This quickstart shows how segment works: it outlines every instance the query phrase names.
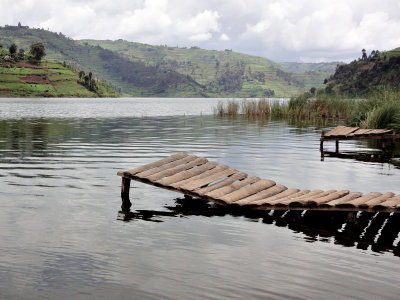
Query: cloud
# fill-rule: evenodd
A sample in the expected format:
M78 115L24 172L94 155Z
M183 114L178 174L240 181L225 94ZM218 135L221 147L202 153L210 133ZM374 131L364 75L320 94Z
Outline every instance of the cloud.
M222 41L229 41L230 40L229 36L223 33L224 34L221 34L219 39Z
M6 24L17 24L19 21L32 27L40 27L63 33L73 38L116 39L122 38L127 40L155 44L162 44L188 46L196 45L204 48L221 50L227 48L242 52L263 56L276 60L299 60L305 58L314 60L349 59L357 57L361 48L387 50L400 46L400 5L398 0L351 0L206 0L202 1L160 0L88 0L83 2L79 0L24 0L18 1L0 0L0 7L8 9L0 9L0 20Z
M246 29L240 36L243 41L259 40L264 48L302 53L309 51L314 53L323 52L329 57L339 52L345 53L350 52L355 53L364 47L372 49L389 49L400 46L400 34L398 30L400 23L400 14L390 16L388 7L398 8L398 4L394 1L384 1L379 6L367 1L359 1L351 2L339 0L334 2L321 0L319 3L311 1L298 0L295 4L290 1L273 1L264 7L262 14L256 22L250 22L246 24ZM386 11L379 11L384 8L386 3Z

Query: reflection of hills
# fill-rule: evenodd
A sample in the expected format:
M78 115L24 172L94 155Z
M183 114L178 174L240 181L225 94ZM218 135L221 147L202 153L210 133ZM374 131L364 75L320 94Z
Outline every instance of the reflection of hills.
M197 215L208 217L231 215L238 216L243 216L250 221L257 221L261 218L263 223L270 224L280 227L286 227L297 233L301 233L305 235L304 240L308 242L313 242L317 241L326 242L332 240L337 244L347 247L355 247L366 251L369 247L373 252L392 252L395 256L400 256L400 242L398 242L398 238L400 230L400 213L394 213L346 212L342 211L338 212L324 211L285 211L281 210L271 211L247 211L216 206L205 202L201 200L177 198L175 206L167 207L167 211L140 210L136 211L123 210L119 212L118 219L124 221L130 221L138 219L155 222L163 222L162 218L166 216L170 217L191 216Z

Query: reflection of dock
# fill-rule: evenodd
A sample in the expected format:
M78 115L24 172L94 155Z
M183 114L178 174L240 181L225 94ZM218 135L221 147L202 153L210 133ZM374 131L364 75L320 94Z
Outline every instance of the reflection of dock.
M345 159L350 159L364 162L381 163L387 163L392 165L396 167L396 168L400 168L400 161L397 156L396 158L395 158L381 152L354 152L350 151L340 152L328 151L324 151L323 153L324 157L335 157Z
M280 227L286 227L295 232L304 234L304 239L308 242L314 242L318 241L327 242L331 242L348 247L355 247L359 249L365 250L369 249L374 252L392 252L395 256L400 256L400 243L398 238L400 231L400 214L387 213L381 212L349 212L341 211L337 212L331 211L323 211L279 210L265 210L267 211L235 209L231 207L213 206L206 202L199 200L182 198L176 200L175 205L166 207L167 211L144 210L134 211L126 210L120 211L118 219L123 221L142 220L156 222L163 222L164 217L199 216L210 217L230 215L237 216L243 216L250 221L257 222L261 219L263 223L270 224Z
M377 211L400 212L400 196L390 192L383 194L376 192L363 195L362 193L345 190L312 190L302 190L295 188L288 188L271 180L267 180L256 177L250 177L245 173L236 170L224 165L219 165L214 162L210 162L205 158L187 154L183 152L131 170L117 172L122 178L121 194L124 206L129 206L129 195L130 181L134 180L169 190L185 194L187 196L201 199L225 206L240 207L267 210L299 210L368 211L373 212Z

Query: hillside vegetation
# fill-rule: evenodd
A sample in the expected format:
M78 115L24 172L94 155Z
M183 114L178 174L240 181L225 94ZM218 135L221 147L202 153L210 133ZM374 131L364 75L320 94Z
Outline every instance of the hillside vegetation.
M230 50L220 51L203 50L196 47L184 48L161 46L154 46L120 40L116 41L103 41L91 40L75 41L60 33L56 33L41 29L32 29L22 26L0 27L0 42L7 46L14 42L21 48L27 48L31 43L42 42L47 50L47 58L63 62L88 72L93 72L98 78L107 82L114 87L124 96L215 97L257 97L264 96L289 97L308 90L313 86L318 87L322 85L323 79L330 75L330 72L309 71L299 74L291 73L282 69L280 65L264 58L237 53Z
M6 27L0 27L0 43L8 47L14 42L20 48L26 48L33 43L40 42L44 44L47 54L47 58L62 62L64 61L75 68L83 70L87 73L92 72L99 78L115 88L122 94L128 96L201 96L203 88L196 82L188 77L173 71L165 70L159 71L154 67L141 62L133 62L115 53L97 46L83 45L67 37L61 33L56 33L41 29L31 29L24 27L8 26Z
M81 40L82 45L98 46L112 51L132 61L141 62L154 66L162 70L173 70L181 74L189 76L204 87L209 96L232 96L236 97L291 96L307 90L314 86L321 86L324 78L331 73L324 71L309 71L296 74L286 71L278 64L265 58L238 53L228 49L221 51L201 49L197 47L185 48L162 46L155 46L121 40L114 41L106 40Z
M292 73L303 73L311 71L318 72L328 73L332 74L335 72L337 65L345 64L342 62L333 62L313 63L309 63L287 62L280 62L279 65L286 71Z
M322 87L321 92L334 93L350 96L361 96L373 93L378 89L387 88L397 90L400 88L400 48L397 48L390 51L380 52L377 50L371 51L371 55L367 55L365 50L363 49L361 58L348 64L339 65L334 74L325 80L325 86Z
M98 81L93 78L91 73L86 75L82 72L80 73L74 68L62 63L46 60L36 60L29 56L31 54L26 55L23 50L13 53L13 50L8 50L0 46L0 96L5 97L119 97L117 92L103 83Z

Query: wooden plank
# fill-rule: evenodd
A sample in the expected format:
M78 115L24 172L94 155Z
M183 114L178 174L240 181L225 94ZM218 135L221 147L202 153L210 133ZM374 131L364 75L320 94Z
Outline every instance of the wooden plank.
M263 190L267 189L276 184L274 181L270 180L266 180L262 179L249 186L230 193L221 197L217 198L223 201L228 204L239 200L245 198L249 196L257 193Z
M175 154L165 158L152 163L147 164L143 166L126 171L124 171L130 174L130 175L134 175L136 174L152 168L158 167L165 164L188 156L189 155L185 152L182 152Z
M288 206L290 202L291 204L292 199L296 199L296 198L310 193L312 191L308 190L301 190L292 195L278 199L274 200L269 200L265 201L262 205L268 205L280 207L283 206Z
M321 192L323 193L318 193L312 194L312 192L303 196L301 196L296 199L292 199L292 200L289 204L289 206L304 206L311 205L312 201L313 201L316 199L328 196L338 191L336 190L330 190L326 191Z
M309 204L312 206L314 205L316 206L321 205L328 202L332 201L345 196L349 194L349 191L347 190L342 190L340 191L334 192L322 197L318 197L312 200L311 200Z
M350 134L355 131L359 129L358 127L348 127L339 134L345 136L349 134Z
M345 196L339 198L335 200L330 201L326 203L323 203L319 206L324 207L333 207L338 204L345 203L349 201L353 200L362 196L362 193L358 192L352 192Z
M176 174L157 181L157 183L161 184L162 185L170 185L173 183L184 180L185 179L193 177L202 173L219 165L215 162L208 162L208 163L198 166L192 168L188 170L180 172Z
M234 174L226 179L216 183L200 189L195 191L200 195L205 195L205 194L215 190L231 184L235 182L235 181L242 180L248 177L247 173L239 172L235 174Z
M375 135L380 133L382 131L379 129L373 129L369 132L367 133L370 135Z
M375 208L394 208L399 205L400 205L400 195L397 195L397 196L390 198L387 200L373 206Z
M341 131L344 127L345 129L345 126L338 126L336 127L324 135L326 137L332 136L336 135L336 133Z
M250 177L245 179L227 186L223 187L207 193L205 194L206 196L218 199L223 196L239 189L245 186L256 182L260 180L260 178L258 177Z
M336 128L324 135L324 137L336 137L345 136L354 132L358 130L360 128L358 127L354 127L338 126Z
M217 180L219 180L226 177L236 173L239 172L235 169L233 169L228 167L227 169L216 172L213 174L208 174L206 178L202 178L197 180L193 182L187 183L187 184L180 187L181 189L190 190L194 190L201 187L205 186Z
M274 201L287 197L291 196L299 192L300 190L296 188L290 188L292 189L287 189L275 195L249 203L248 205L263 205L264 203L268 203L272 201Z
M388 200L394 196L395 194L391 192L388 192L384 194L378 197L377 197L365 202L365 203L359 205L359 207L367 207L371 206L372 207L380 203Z
M381 193L373 192L370 193L362 196L350 201L343 203L336 204L337 207L356 207L374 198L378 197L382 195Z
M176 188L180 188L180 187L189 183L206 177L217 172L220 172L230 167L223 165L220 166L218 165L215 167L197 175L183 180L172 183L171 186Z
M372 130L373 129L359 129L354 132L348 135L351 136L362 135L366 134Z
M161 179L165 177L171 176L180 172L187 170L196 166L199 166L207 163L208 161L206 158L200 157L194 160L182 165L179 165L175 167L156 173L145 178L149 179L151 181L156 181Z
M301 195L292 199L294 201L306 199L308 198L309 199L315 196L320 195L325 192L322 190L316 189L318 190L313 190L310 192L303 195Z
M232 204L237 205L243 206L244 205L252 205L252 202L263 200L278 194L288 189L287 188L287 187L280 184L278 184L257 193L248 197L244 198L232 203Z
M147 178L152 175L180 165L183 165L198 158L196 155L189 155L185 157L184 158L173 161L169 163L167 163L158 167L153 168L136 174L136 176L143 178Z

